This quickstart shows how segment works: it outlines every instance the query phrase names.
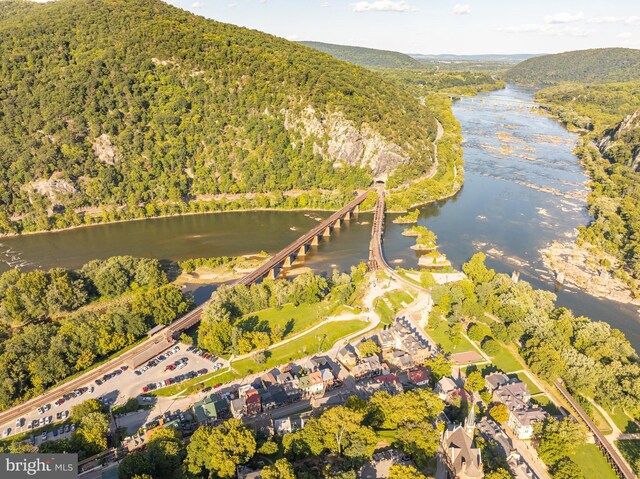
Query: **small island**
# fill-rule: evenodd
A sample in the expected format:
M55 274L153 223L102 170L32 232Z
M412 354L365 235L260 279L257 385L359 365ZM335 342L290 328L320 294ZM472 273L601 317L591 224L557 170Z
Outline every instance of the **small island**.
M406 215L400 216L394 219L392 223L399 224L412 224L416 223L420 213L418 209L416 209L412 211L409 211Z

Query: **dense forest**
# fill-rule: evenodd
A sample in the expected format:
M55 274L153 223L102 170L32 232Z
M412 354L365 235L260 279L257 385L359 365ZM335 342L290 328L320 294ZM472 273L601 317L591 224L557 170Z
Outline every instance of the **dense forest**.
M0 275L0 385L0 410L40 394L49 387L134 343L156 324L168 324L189 310L192 301L175 286L168 283L167 276L157 260L122 256L101 260L93 260L76 271L58 269L23 272L14 268Z
M603 48L568 52L531 58L516 65L507 71L505 75L506 80L514 83L532 85L552 85L564 82L597 83L631 81L640 78L640 50L636 49L614 48Z
M588 199L589 211L594 219L587 227L579 229L579 243L586 243L614 256L626 267L615 270L614 274L626 282L635 294L640 294L637 282L640 278L640 178L638 164L640 149L640 82L591 85L567 84L545 89L537 93L537 100L567 126L582 133L576 152L592 178L592 191Z
M104 209L113 217L153 216L143 208L185 210L183 206L164 207L216 194L279 191L319 188L350 190L370 184L373 173L390 172L404 163L403 175L419 176L429 169L436 126L432 114L410 95L371 72L309 48L276 37L199 17L156 0L63 0L47 3L10 0L0 3L0 221L5 230L39 230L87 222L87 217ZM331 140L343 142L351 138L332 138L329 122L352 129L354 156L336 159L329 150ZM366 163L358 145L370 146Z
M415 97L421 97L436 92L453 96L466 95L474 95L482 91L490 91L503 88L505 83L489 73L481 71L440 71L401 69L382 69L375 71L381 76L395 83L399 86L410 91Z
M306 46L325 53L342 60L358 65L369 68L422 68L423 65L417 60L408 55L399 52L367 48L363 47L338 45L319 42L307 41L299 42Z

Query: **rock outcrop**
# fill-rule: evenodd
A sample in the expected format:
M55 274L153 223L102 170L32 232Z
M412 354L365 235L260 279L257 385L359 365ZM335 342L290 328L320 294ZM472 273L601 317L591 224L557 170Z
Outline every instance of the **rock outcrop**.
M109 135L103 133L103 134L96 138L95 139L92 144L94 152L100 161L104 163L112 166L119 162L120 158L115 148L111 142Z
M296 131L301 134L305 141L313 141L314 152L321 155L327 160L331 161L337 166L346 164L369 168L376 177L387 177L400 165L411 160L399 145L386 140L367 125L363 124L359 130L351 121L346 119L342 113L338 112L323 114L309 106L300 112L294 112L290 110L281 110L285 117L285 128Z
M598 147L603 156L612 162L621 163L625 164L636 171L640 171L640 109L631 114L626 117L614 128L606 131L603 136L598 142Z
M60 173L55 173L48 179L40 179L32 182L25 186L24 189L32 193L36 193L42 196L46 196L50 199L52 204L60 204L63 198L73 196L77 191L76 187L68 180L61 177Z

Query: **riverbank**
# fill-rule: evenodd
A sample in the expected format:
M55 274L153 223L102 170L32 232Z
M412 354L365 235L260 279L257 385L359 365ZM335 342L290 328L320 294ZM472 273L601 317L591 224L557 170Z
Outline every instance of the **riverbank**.
M640 305L639 292L634 293L625 282L616 277L613 272L620 268L618 260L612 256L602 253L597 257L590 248L578 246L575 242L569 243L554 242L549 246L540 251L544 265L555 274L556 279L564 278L564 282L598 298L604 298L618 302L628 304Z

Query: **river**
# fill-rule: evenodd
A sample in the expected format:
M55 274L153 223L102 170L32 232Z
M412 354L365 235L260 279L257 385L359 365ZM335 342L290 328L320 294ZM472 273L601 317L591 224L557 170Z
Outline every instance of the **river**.
M454 111L463 128L465 164L465 186L458 194L447 200L421 208L420 222L437 233L441 250L458 267L479 249L488 253L490 266L501 272L519 271L522 278L539 288L554 289L553 277L542 266L539 250L553 241L575 238L575 228L588 222L585 206L587 178L572 151L577 138L556 122L534 111L532 91L508 85L504 90L482 94L455 102ZM124 254L172 260L200 257L248 254L262 250L274 252L289 243L330 213L326 212L296 212L257 211L192 215L101 225L59 232L0 239L0 271L18 266L26 269L60 267L75 268L92 259ZM367 260L371 214L359 214L297 265L328 272L335 268L346 270L352 265ZM623 331L636 349L640 351L640 318L636 307L599 299L569 288L558 290L558 304L572 309L574 313L605 321ZM414 241L400 234L403 228L388 221L385 233L384 249L390 263L408 267L417 266L417 254L408 248ZM201 298L211 290L204 287L197 293Z

